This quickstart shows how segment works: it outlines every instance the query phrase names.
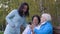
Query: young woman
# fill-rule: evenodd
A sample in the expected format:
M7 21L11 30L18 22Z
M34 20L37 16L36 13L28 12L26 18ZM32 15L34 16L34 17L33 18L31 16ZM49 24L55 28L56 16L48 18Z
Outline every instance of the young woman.
M22 3L22 4L19 8L19 9L12 10L6 17L6 19L7 23L8 23L4 32L4 34L20 34L20 28L22 24L25 28L27 24L26 23L26 16L29 16L29 7L27 3Z
M28 25L27 26L25 30L24 30L22 34L32 34L31 28L32 29L34 27L35 29L37 27L40 22L40 17L38 15L34 15L32 18L32 22ZM33 26L33 27L32 27L32 26Z

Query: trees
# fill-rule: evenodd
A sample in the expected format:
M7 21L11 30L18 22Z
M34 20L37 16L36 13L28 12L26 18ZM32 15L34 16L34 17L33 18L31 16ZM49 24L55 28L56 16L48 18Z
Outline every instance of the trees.
M43 9L46 8L46 10L43 11L49 13L52 15L52 18L53 19L52 22L53 22L53 25L58 25L59 23L58 22L60 22L60 0L43 0L41 1L41 0L0 0L0 24L3 24L3 26L5 28L5 23L7 22L5 20L6 15L12 10L14 9L18 9L19 5L24 2L27 2L29 4L29 8L30 10L29 11L30 11L30 17L27 17L27 20L28 22L31 21L31 18L35 14L41 15L41 10L42 10L41 8L43 7ZM4 6L3 8L2 5ZM1 26L0 28L2 27L2 25ZM1 7L2 7L2 8ZM4 7L5 7L5 8ZM41 10L40 9L41 9Z

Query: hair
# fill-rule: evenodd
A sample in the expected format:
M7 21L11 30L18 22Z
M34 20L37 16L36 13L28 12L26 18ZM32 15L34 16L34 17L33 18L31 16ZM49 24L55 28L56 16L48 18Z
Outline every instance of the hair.
M48 13L43 13L42 16L46 18L46 21L51 21L51 15Z
M31 22L27 23L31 25L33 23Z
M23 16L23 10L22 10L26 4L27 7L27 10L24 15L27 16L29 16L29 7L28 3L24 2L24 4L23 2L19 8L18 7L18 12L20 16Z
M40 21L40 16L36 15L35 14L32 18L32 22L35 16L36 18L37 16L38 21L38 25L39 24L41 20Z

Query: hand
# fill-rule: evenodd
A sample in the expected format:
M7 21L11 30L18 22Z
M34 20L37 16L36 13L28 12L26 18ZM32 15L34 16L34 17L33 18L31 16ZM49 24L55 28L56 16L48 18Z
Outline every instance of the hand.
M32 25L30 25L31 30L33 31L33 30L35 26L33 23Z
M21 34L24 30L25 28L22 24L20 27L21 31L20 29Z

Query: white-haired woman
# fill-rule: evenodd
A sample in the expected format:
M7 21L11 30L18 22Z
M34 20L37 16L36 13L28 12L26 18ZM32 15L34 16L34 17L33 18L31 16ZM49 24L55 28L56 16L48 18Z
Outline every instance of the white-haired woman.
M53 28L51 22L51 15L47 13L43 13L41 16L41 21L40 25L36 28L35 27L34 31L32 30L33 33L38 34L53 34Z

